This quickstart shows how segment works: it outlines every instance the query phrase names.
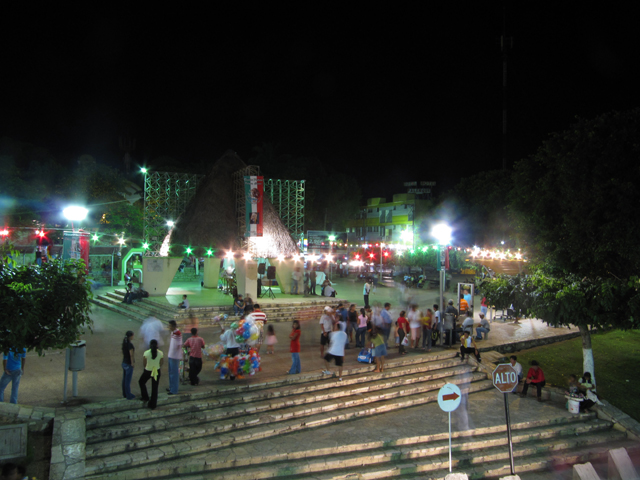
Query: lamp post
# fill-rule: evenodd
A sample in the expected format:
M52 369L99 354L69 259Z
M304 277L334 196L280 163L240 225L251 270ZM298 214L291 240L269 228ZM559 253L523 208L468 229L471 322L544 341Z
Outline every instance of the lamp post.
M439 247L440 281L440 286L439 290L440 296L439 304L440 316L440 322L443 326L444 316L444 288L446 284L445 259L445 247L451 240L452 229L446 224L442 223L436 225L432 228L431 235L437 240ZM440 339L441 346L443 340L441 334Z
M385 244L384 243L380 243L380 262L379 281L381 285L382 283L382 279L383 261L383 249L385 246Z
M84 369L84 354L86 350L86 341L78 341L68 346L66 350L65 363L64 388L63 397L63 403L66 403L67 397L67 391L68 371L72 369L72 393L73 397L78 397L78 371ZM74 239L74 233L75 231L73 221L79 222L85 219L88 213L86 208L78 206L69 206L64 209L62 213L65 218L71 222L72 229L71 236L69 243L77 242L77 254L80 255L80 238ZM88 250L87 253L87 263L86 268L88 268ZM78 233L79 236L84 234ZM64 244L68 243L65 240Z

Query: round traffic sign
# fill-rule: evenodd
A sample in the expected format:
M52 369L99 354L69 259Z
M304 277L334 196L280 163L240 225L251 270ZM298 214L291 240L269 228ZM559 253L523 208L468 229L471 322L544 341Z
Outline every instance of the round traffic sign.
M519 381L517 373L511 364L499 364L493 372L492 377L494 386L499 390L504 393L512 391Z
M451 412L457 409L461 402L461 392L458 386L454 384L447 383L439 390L438 395L438 403L441 409L446 412Z

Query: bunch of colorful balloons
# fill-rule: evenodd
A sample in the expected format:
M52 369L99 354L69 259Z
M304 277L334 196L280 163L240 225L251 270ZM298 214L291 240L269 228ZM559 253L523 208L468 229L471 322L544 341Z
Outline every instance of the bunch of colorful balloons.
M204 352L207 358L211 360L215 360L219 358L225 351L225 346L221 343L217 343L215 344L210 344L205 347Z
M247 317L231 324L230 329L236 332L236 341L240 344L245 344L252 346L256 344L260 338L262 326L262 322L256 322L253 315L248 315Z
M220 355L220 359L216 364L214 368L220 371L220 379L229 379L234 380L235 378L242 379L247 375L253 375L261 370L260 363L260 357L255 349L251 348L248 353L238 355L234 357L230 357L224 354Z

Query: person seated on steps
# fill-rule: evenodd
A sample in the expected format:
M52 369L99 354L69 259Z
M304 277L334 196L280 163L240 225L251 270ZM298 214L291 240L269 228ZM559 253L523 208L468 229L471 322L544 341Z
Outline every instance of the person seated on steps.
M474 324L473 314L471 310L467 310L466 316L462 324L462 332L463 334L466 330L467 331L472 335L473 334L473 330Z
M490 325L486 318L485 318L484 314L480 313L480 326L476 327L476 340L482 340L483 338L482 334L484 333L484 337L485 341L488 337L488 333L490 332Z
M238 295L234 302L233 309L234 307L234 316L238 316L242 315L243 312L245 307L245 303L242 295Z
M464 361L465 354L474 354L476 359L480 364L481 360L481 357L474 338L470 336L470 331L464 331L463 336L461 340L460 353L461 361Z
M537 401L542 402L541 394L542 390L546 383L544 374L537 361L532 359L531 363L531 367L528 372L523 388L522 393L519 395L523 398L527 396L528 389L530 384L535 386L537 390Z
M187 298L187 295L184 295L182 296L183 300L178 306L178 308L185 309L189 309L189 302Z

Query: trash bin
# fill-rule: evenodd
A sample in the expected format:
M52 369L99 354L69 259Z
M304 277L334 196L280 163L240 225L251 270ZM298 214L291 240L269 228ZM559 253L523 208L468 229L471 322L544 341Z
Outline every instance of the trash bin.
M69 365L69 371L81 371L85 369L86 345L86 341L81 340L69 345L70 354Z

